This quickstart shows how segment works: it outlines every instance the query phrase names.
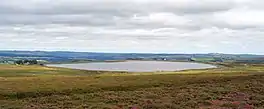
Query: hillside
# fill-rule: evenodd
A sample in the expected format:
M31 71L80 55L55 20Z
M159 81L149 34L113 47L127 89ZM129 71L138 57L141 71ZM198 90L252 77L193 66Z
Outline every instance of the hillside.
M139 73L135 74L127 73L96 72L76 70L57 68L34 66L24 66L2 65L0 67L0 109L17 108L31 109L46 108L76 108L83 109L87 108L92 109L125 109L129 108L134 109L171 109L194 108L208 108L213 109L223 107L228 109L237 108L239 107L245 109L260 109L264 108L264 65L260 64L248 65L231 64L230 67L224 67L215 69L195 70L191 70L175 72L149 73Z

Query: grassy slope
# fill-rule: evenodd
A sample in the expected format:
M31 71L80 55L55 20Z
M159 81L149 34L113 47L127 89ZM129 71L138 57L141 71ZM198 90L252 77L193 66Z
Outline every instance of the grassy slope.
M145 73L133 74L104 73L94 75L96 72L58 68L52 68L37 66L20 66L0 65L0 108L23 108L27 109L44 108L92 108L96 109L100 108L119 109L128 108L133 106L142 109L155 109L200 108L218 108L222 107L233 108L242 107L257 108L264 109L264 65L235 66L227 68L200 70L190 70L178 72L164 72L164 74Z

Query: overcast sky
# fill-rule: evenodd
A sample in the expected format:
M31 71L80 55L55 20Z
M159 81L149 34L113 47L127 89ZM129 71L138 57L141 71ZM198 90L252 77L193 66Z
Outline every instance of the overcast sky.
M50 50L63 51L67 50L72 51L105 52L136 52L189 53L247 53L264 54L264 0L1 0L0 7L0 50Z

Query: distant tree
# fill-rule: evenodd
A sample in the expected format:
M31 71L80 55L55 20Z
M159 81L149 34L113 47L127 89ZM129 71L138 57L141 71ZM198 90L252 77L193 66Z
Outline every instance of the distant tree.
M29 60L29 63L30 65L34 65L38 64L37 60Z
M22 65L24 64L23 60L18 60L14 62L15 64Z
M18 60L14 62L15 64L22 65L34 65L38 64L37 60L30 60L24 59L26 60Z
M24 59L26 60L22 60L23 62L23 64L29 64L30 60Z

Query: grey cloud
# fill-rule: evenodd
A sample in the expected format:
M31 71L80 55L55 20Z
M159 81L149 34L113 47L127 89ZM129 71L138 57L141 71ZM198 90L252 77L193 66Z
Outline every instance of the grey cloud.
M165 0L163 1L159 0L147 1L149 0L136 1L114 0L100 0L96 1L90 0L58 0L54 1L50 0L29 0L22 2L19 0L3 0L0 6L0 24L10 25L11 24L25 24L29 25L44 24L58 24L81 25L104 26L114 26L118 28L140 28L138 27L147 28L157 28L172 27L186 29L201 29L208 24L199 25L195 22L202 22L200 21L196 21L196 15L198 16L201 14L217 12L222 11L226 11L234 7L234 1L224 0L206 0L199 2L195 2L195 0ZM189 14L191 15L194 14L194 18L189 19L195 21L183 25L165 24L162 22L145 22L131 21L130 18L137 14L138 15L147 16L152 13L160 13L165 12L174 14L181 17L184 17Z
M200 1L194 0L136 0L132 1L124 0L41 0L29 0L25 1L17 0L2 0L0 6L0 49L17 49L58 50L96 51L107 51L120 52L124 51L137 52L230 52L247 52L264 53L264 51L258 51L259 47L263 46L264 34L262 31L264 27L264 18L263 9L258 5L263 3L258 0L245 0L242 2L239 0L204 0Z
M195 13L212 12L223 11L231 9L234 5L234 1L222 0L216 0L214 1L206 0L198 2L195 2L195 0L178 0L180 1L166 0L162 1L158 0L138 2L133 1L119 0L100 0L96 1L86 0L77 0L73 1L69 0L55 0L57 1L49 0L28 0L23 2L23 3L19 0L2 0L0 5L0 9L1 9L0 13L9 14L66 14L89 14L93 13L100 14L125 15L133 13L146 13L156 11L154 12L159 12L166 11L178 13Z

